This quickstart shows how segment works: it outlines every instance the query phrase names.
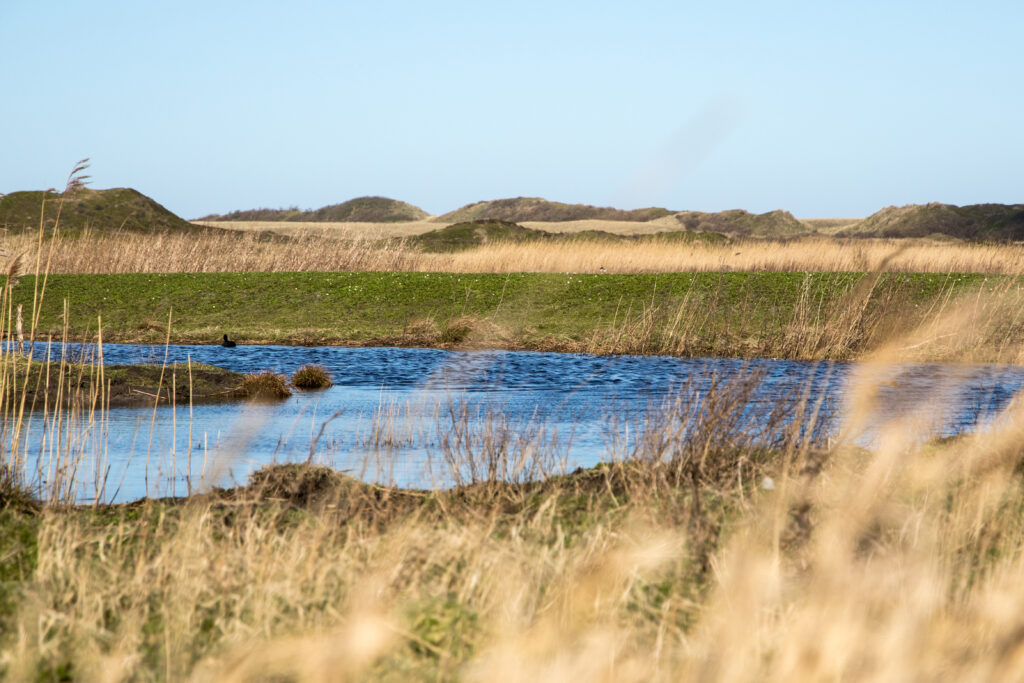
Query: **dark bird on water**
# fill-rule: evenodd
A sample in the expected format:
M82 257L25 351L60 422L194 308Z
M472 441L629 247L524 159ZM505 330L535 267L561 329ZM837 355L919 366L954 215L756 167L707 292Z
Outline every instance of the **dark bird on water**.
M236 342L229 340L227 335L224 333L223 338L222 346L228 348L232 348L236 347Z

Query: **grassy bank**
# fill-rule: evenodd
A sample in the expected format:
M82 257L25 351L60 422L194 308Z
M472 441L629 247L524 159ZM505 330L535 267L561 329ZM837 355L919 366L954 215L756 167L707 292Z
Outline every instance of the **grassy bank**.
M0 672L20 680L92 680L103 674L170 681L190 674L202 680L309 680L330 671L329 678L370 677L391 680L459 679L459 670L494 644L501 627L494 620L504 600L524 591L514 609L529 619L554 622L541 596L570 602L554 610L586 630L587 616L571 603L605 592L620 579L603 552L630 553L619 538L645 523L667 527L679 523L704 544L690 552L673 546L674 567L644 578L614 610L648 632L659 624L678 634L694 621L710 583L708 561L723 527L739 512L739 497L716 495L710 511L691 523L693 500L689 488L668 485L680 475L661 466L602 467L529 484L482 484L449 491L409 491L367 486L324 467L276 466L256 472L249 486L180 500L149 501L121 506L40 511L18 504L0 512L0 535L6 551L0 566L0 628L8 637L0 647ZM287 643L308 629L323 631L318 655ZM369 642L341 644L357 631L369 636ZM250 644L268 639L269 649L259 654ZM370 591L391 606L365 599ZM540 557L556 566L541 570ZM74 547L67 561L58 557Z
M919 356L940 358L969 349L977 360L1016 359L1017 342L1021 337L1016 278L974 275L810 273L506 274L378 272L308 273L265 273L50 275L38 329L59 339L64 323L64 299L70 301L66 320L72 338L90 338L100 316L106 341L163 342L169 313L173 309L170 339L177 342L215 343L226 332L243 343L432 345L467 348L486 347L569 351L845 359L915 330L920 338L908 343ZM975 336L951 348L940 326L953 314L976 318ZM14 290L15 302L30 306L34 283L28 277Z

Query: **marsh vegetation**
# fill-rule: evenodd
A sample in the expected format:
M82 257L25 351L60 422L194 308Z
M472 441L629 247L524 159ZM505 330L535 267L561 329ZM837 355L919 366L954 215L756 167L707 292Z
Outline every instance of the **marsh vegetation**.
M769 429L750 430L741 410L750 383L741 378L698 397L682 397L645 423L629 458L566 473L523 453L485 466L485 451L453 450L448 466L480 475L453 489L412 490L369 484L319 465L274 465L254 473L246 486L223 490L201 486L188 498L109 506L41 505L11 480L3 493L3 667L8 678L114 678L240 680L271 676L297 680L331 677L506 680L610 677L620 680L851 678L885 679L909 670L959 678L1011 678L1021 674L1015 653L1021 592L1020 546L1024 543L1020 403L1015 400L992 429L950 440L928 441L911 416L888 423L877 446L867 451L847 441L860 427L877 386L857 386L841 439L828 444L800 438L802 427L814 420L813 400Z
M297 247L296 242L218 236L133 238L120 234L34 240L35 277L23 278L13 258L0 298L0 336L27 342L0 346L0 672L10 680L317 680L338 678L524 680L773 680L938 678L992 680L1024 677L1020 615L1024 612L1024 403L1016 396L980 430L939 439L915 411L875 419L886 372L864 372L852 385L838 431L820 439L818 396L806 395L768 421L749 422L751 375L696 393L681 393L633 428L632 448L593 467L566 472L532 446L531 433L501 432L501 422L460 440L457 419L444 462L457 486L407 489L362 480L309 461L261 468L244 486L217 489L217 466L187 485L188 497L113 505L76 503L83 475L106 470L105 454L88 435L105 421L103 365L90 374L78 400L34 416L24 410L33 342L91 329L97 344L108 331L206 334L223 328L223 308L291 330L299 325L276 310L304 311L311 331L338 309L355 316L386 300L424 342L466 343L487 326L538 324L538 335L563 333L540 325L573 317L586 334L573 342L611 352L786 353L796 357L858 356L867 371L919 356L1021 362L1020 247L924 246L919 254L880 241L878 251L851 256L842 242L827 256L825 244L771 243L760 273L648 274L660 256L614 244L617 260L593 264L629 274L545 275L575 257L552 245L485 245L458 253L432 254L366 242L348 252ZM44 420L48 436L38 468L27 468L23 437L30 419ZM271 263L267 270L332 270L337 263L384 263L392 273L238 273ZM730 245L673 246L720 271ZM415 271L424 263L447 263L453 276ZM950 263L997 275L946 275ZM818 263L817 275L784 272L796 263ZM222 238L255 251L209 248ZM375 330L365 316L355 324L359 335ZM83 275L133 270L165 275ZM448 306L434 319L424 300ZM905 268L943 273L933 276L895 272ZM134 308L143 294L151 317ZM875 436L868 446L859 439L869 427ZM12 256L31 245L11 242Z

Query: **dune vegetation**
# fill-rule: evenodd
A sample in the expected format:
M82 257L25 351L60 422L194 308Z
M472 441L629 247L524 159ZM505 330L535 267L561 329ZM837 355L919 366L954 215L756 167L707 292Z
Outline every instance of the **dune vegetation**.
M421 235L447 225L471 223L511 223L551 233L594 231L628 235L673 232L713 233L734 239L781 240L809 237L920 239L1004 244L1024 239L1024 204L981 204L960 206L936 202L884 208L865 218L819 218L799 219L782 209L757 214L738 209L709 212L695 210L673 211L658 207L627 210L522 197L475 202L435 217L407 202L376 196L360 197L314 209L302 210L297 208L237 210L222 214L210 214L189 223L150 198L131 188L92 190L80 181L73 192L21 191L0 196L0 228L11 234L34 233L41 226L51 229L58 222L57 209L61 209L60 223L65 233L184 232L256 231L265 240L272 233L291 236L313 235L358 239Z
M296 222L354 222L387 223L417 221L426 219L430 216L420 208L407 203L383 197L359 197L342 203L325 206L315 210L283 209L262 209L233 211L226 214L213 214L202 217L199 221L273 221Z
M199 226L184 220L150 198L131 188L120 188L98 191L78 186L73 193L33 191L15 192L0 196L0 228L9 233L28 233L29 237L34 239L40 227L51 231L57 223L65 233L79 233L84 231L141 233L168 232L191 234L220 231L208 226Z
M569 204L537 198L518 197L513 198L476 202L437 217L435 221L449 224L476 220L501 220L517 222L530 221L570 221L591 219L646 222L669 216L674 212L658 207L629 210L624 210L607 207L598 207L581 204Z
M934 202L924 205L910 205L899 207L887 207L856 223L842 228L837 234L901 238L910 237L941 237L965 239L979 241L1019 241L1024 239L1024 205L983 204L960 206Z

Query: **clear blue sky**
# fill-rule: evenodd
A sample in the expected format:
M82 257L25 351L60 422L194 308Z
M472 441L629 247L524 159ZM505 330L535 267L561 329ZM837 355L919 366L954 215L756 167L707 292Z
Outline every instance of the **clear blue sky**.
M313 208L372 193L402 199L437 214L477 200L521 195L626 208L654 205L699 210L786 208L803 217L863 216L887 205L926 202L1024 202L1024 2L651 2L511 2L145 1L71 1L0 0L0 192L61 186L74 161L91 156L94 188L132 186L184 217L264 206Z

